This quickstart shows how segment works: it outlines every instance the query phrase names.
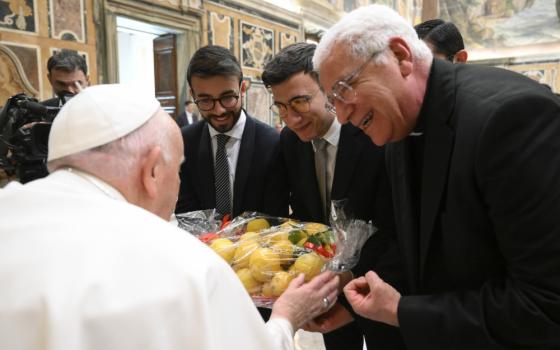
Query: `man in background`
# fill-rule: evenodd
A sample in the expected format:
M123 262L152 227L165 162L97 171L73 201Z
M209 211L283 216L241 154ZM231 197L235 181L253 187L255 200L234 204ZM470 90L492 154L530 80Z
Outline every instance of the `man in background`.
M263 83L272 90L274 102L271 107L287 125L281 132L282 155L287 168L292 216L299 220L329 224L330 200L347 199L345 210L355 218L372 222L381 230L370 238L362 250L359 264L352 270L357 277L371 269L376 269L388 280L397 283L400 267L394 230L391 195L385 168L384 149L376 146L357 128L350 124L340 125L319 86L317 73L313 69L312 60L316 45L307 43L297 43L284 48L266 65L262 75ZM337 305L329 312L336 315L341 329L323 331L327 350L362 350L364 335L369 348L404 349L404 344L397 329L359 317L358 322L352 322L353 317L343 305Z
M192 124L198 121L198 113L196 113L196 105L193 101L189 100L188 99L185 103L183 112L182 112L177 116L176 121L179 127L182 128L187 125L188 125Z
M187 72L187 78L190 88L190 92L204 122L189 125L182 130L186 162L181 166L181 184L176 213L215 208L219 214L234 217L246 211L257 211L276 216L288 216L288 192L285 188L280 159L279 135L275 129L250 116L243 108L243 101L246 90L246 85L242 78L242 70L237 60L229 50L219 46L207 46L198 50L191 59Z
M303 275L298 276L274 305L270 321L265 325L258 315L250 298L233 271L221 258L196 238L168 222L173 211L179 185L179 168L184 159L180 130L153 96L145 96L122 85L98 85L84 90L66 104L53 124L49 144L49 176L25 185L14 182L0 190L0 284L6 288L0 288L0 348L28 350L44 349L75 350L97 349L196 350L237 349L261 350L265 349L292 350L294 331L311 318L327 310L324 300L336 301L338 278L326 271L305 285Z
M468 58L468 54L465 48L462 35L457 27L453 23L444 21L440 19L434 19L432 20L428 20L419 24L414 27L420 39L424 41L433 53L434 57L450 61L456 63L465 63Z
M63 49L58 52L49 58L47 63L48 77L49 82L56 97L42 102L44 105L54 107L61 107L67 100L90 84L87 65L84 57L75 51L71 50Z

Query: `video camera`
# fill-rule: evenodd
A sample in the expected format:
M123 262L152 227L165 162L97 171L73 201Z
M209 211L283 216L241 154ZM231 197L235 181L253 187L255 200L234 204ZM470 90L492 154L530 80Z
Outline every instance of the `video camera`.
M48 175L46 164L48 153L48 139L52 122L61 108L43 105L36 99L21 93L9 98L0 114L0 166L10 176L16 174L22 183L28 182ZM73 96L67 95L60 100L64 103Z

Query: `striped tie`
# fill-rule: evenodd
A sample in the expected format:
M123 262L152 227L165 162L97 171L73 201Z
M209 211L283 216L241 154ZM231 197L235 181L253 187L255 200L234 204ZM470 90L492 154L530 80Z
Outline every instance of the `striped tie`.
M229 166L227 155L225 148L226 144L230 138L230 136L222 134L217 134L217 148L215 160L214 175L216 202L216 211L224 215L230 213L231 213L231 201Z

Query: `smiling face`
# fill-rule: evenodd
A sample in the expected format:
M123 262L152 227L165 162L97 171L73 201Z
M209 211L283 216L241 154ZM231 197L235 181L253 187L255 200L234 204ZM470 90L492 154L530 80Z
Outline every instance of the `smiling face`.
M346 83L354 91L346 95L351 97L344 102L336 98L331 98L336 109L338 118L341 123L350 122L364 131L372 140L376 144L381 146L387 143L400 140L407 136L413 129L418 111L420 107L417 102L411 89L413 84L410 79L412 68L402 40L392 42L383 54L388 54L388 62L383 65L377 65L373 62L366 64L361 71ZM320 67L320 82L328 96L332 96L333 88L338 82L348 77L366 62L366 58L358 58L351 56L344 44L339 43L334 45L329 56L323 62Z
M325 108L326 98L320 89L316 81L308 74L301 72L278 84L271 87L275 103L279 103L287 106L287 114L282 117L288 128L295 132L300 139L305 142L322 137L328 130L334 119L334 115ZM307 100L309 104L309 111L304 113L299 113L290 106L290 102L304 97L310 97Z
M191 78L191 94L196 102L205 99L216 99L220 98L231 99L235 96L239 97L233 106L229 107L225 107L217 100L214 101L214 106L209 110L205 111L199 106L200 115L217 131L223 133L231 130L238 120L240 116L241 112L243 97L245 93L245 85L243 81L240 86L238 77L234 76L223 76L219 75L206 78L202 78L196 75Z

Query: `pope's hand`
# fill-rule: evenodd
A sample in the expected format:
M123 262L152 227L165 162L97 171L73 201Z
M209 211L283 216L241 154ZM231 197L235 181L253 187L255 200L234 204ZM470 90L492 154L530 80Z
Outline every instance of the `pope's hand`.
M373 271L370 271L364 276L353 280L344 287L344 293L348 301L356 313L366 318L398 327L398 319L397 312L398 306L401 296L399 292L390 285L386 283Z
M339 278L333 272L325 271L307 283L304 282L304 275L301 274L290 282L289 286L275 302L272 309L271 319L276 318L283 318L291 322L292 326L296 330L309 321L328 310L336 301L338 292ZM325 306L325 301L329 302Z

